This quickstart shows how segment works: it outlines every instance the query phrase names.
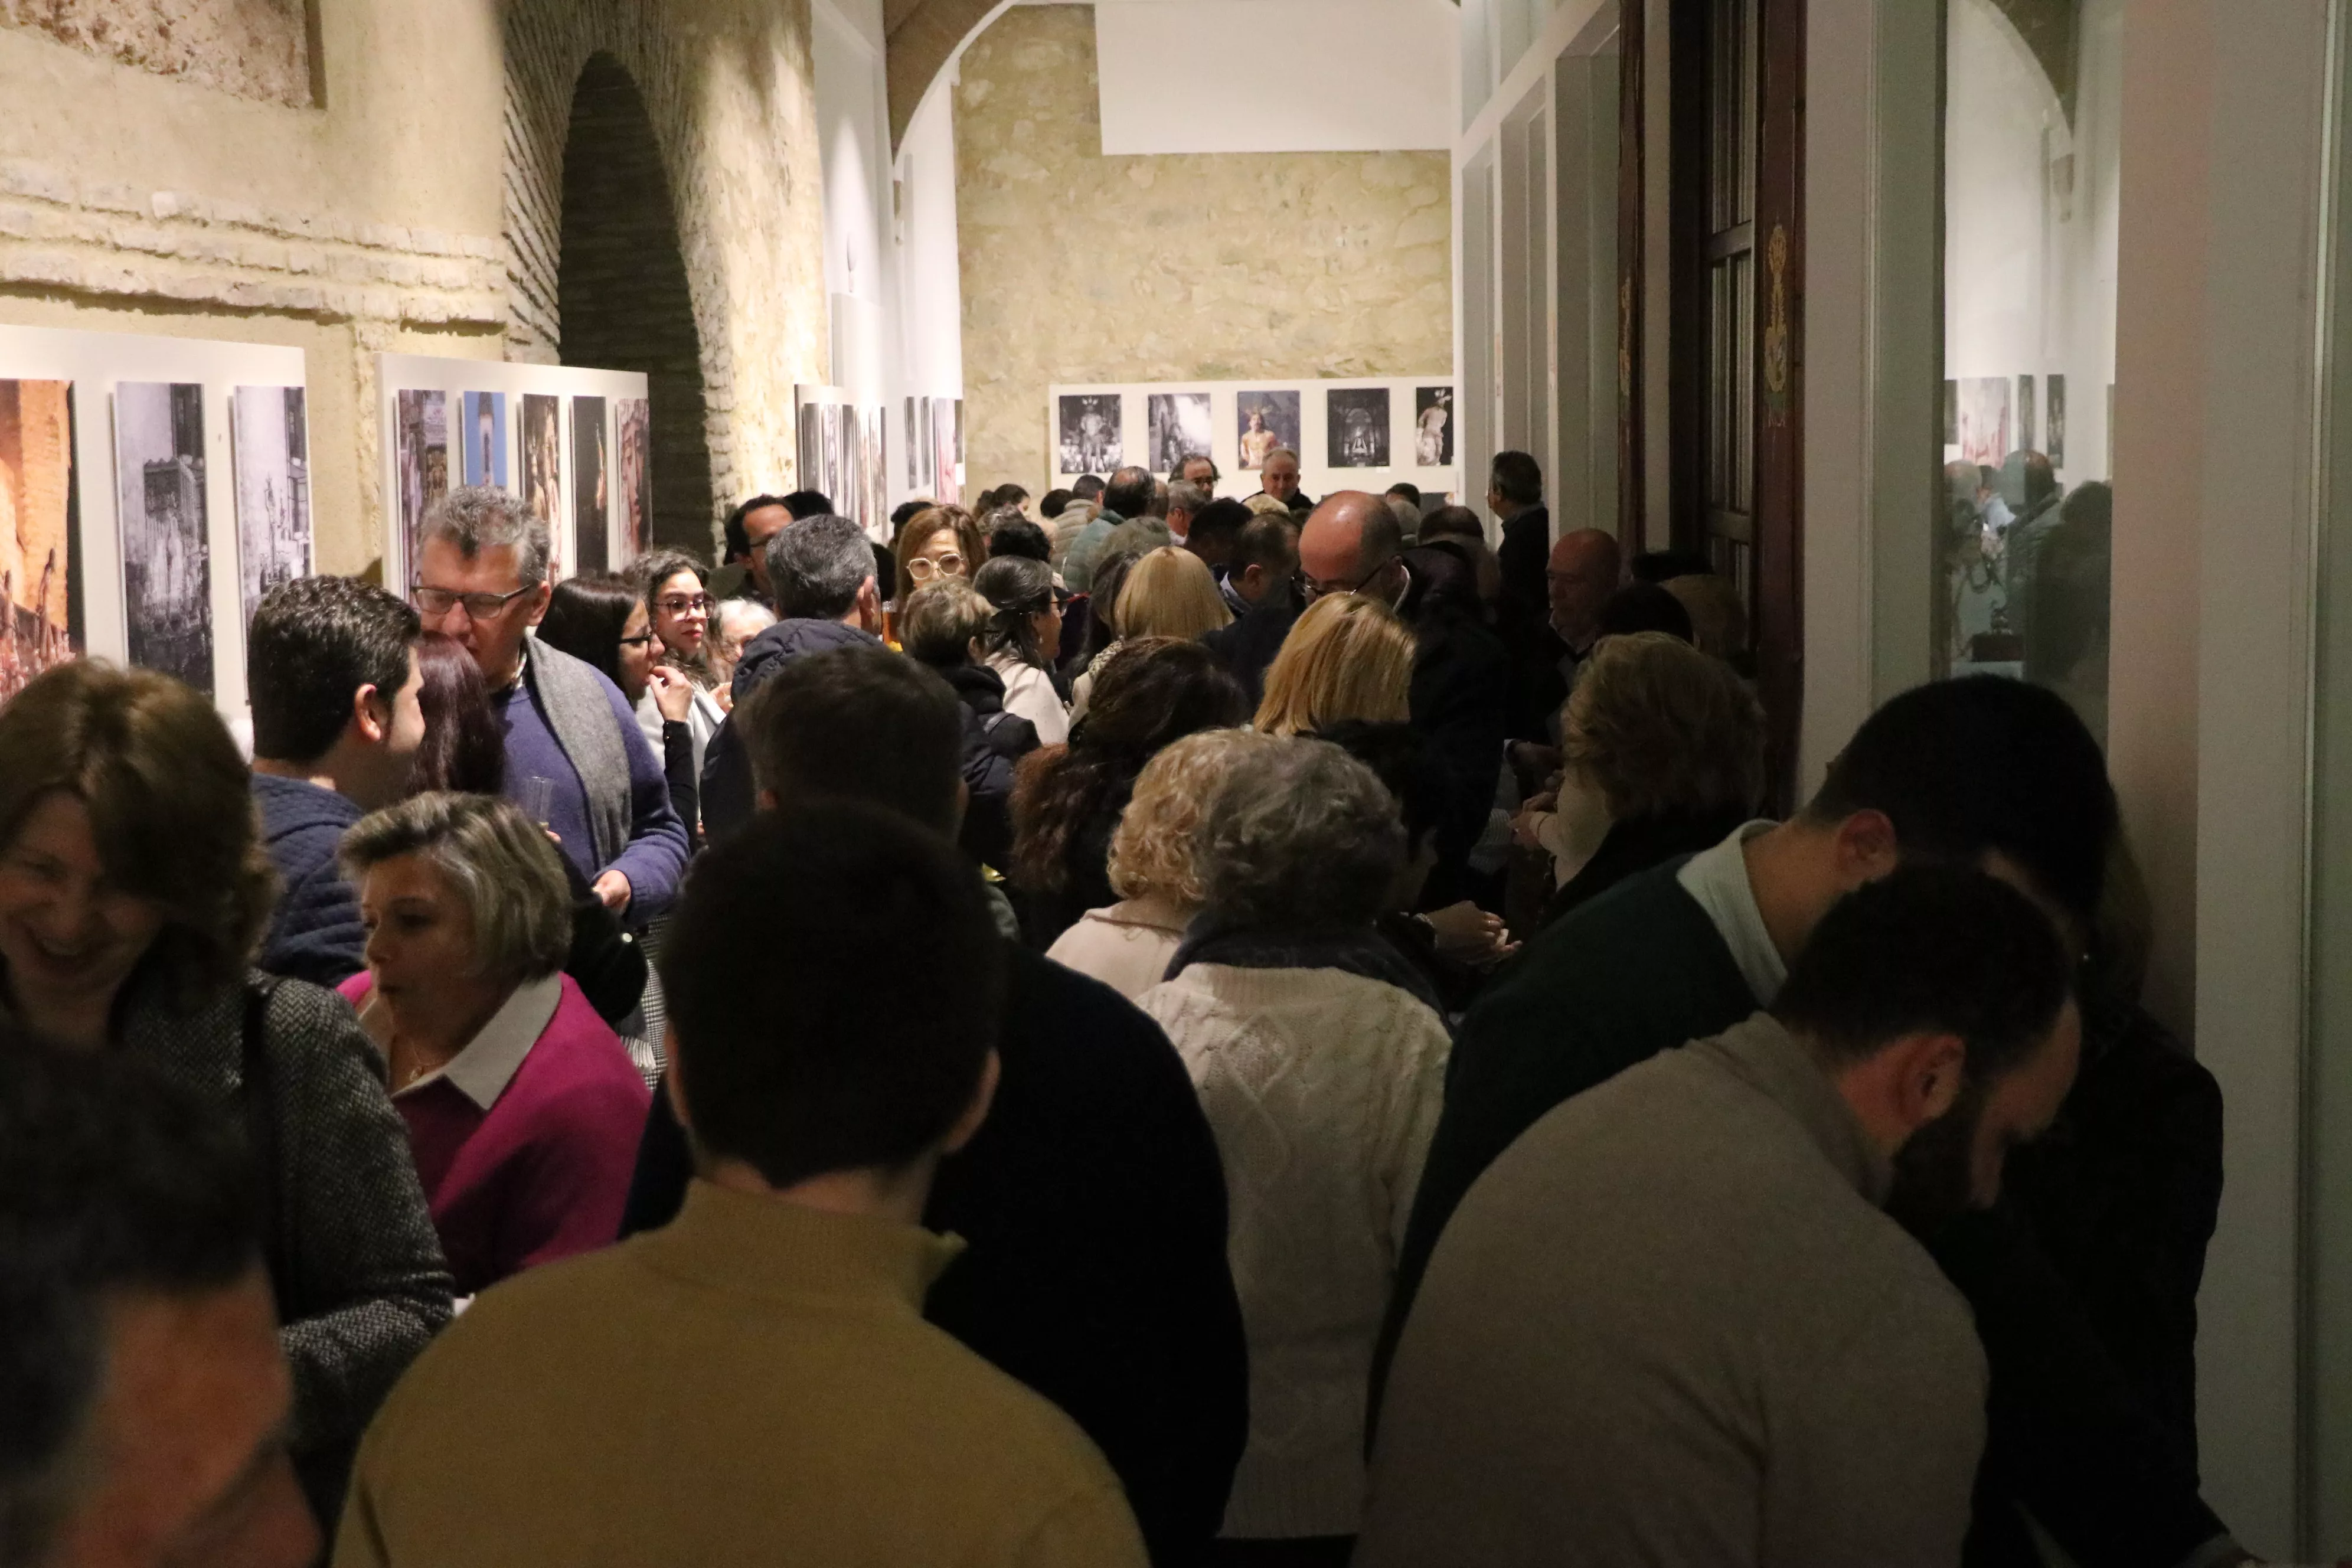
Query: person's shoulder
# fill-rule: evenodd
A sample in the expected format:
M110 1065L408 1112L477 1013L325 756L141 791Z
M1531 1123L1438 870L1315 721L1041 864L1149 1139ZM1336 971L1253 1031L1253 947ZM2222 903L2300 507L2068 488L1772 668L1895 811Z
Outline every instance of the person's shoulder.
M281 846L306 846L311 839L329 839L331 852L324 858L331 864L331 842L364 815L357 804L338 791L304 780L255 772L250 786L259 816L263 842L275 857Z
M1191 1108L1190 1079L1161 1024L1113 987L1014 943L1008 943L1008 988L999 1046L1007 1080L1049 1079L1066 1093L1081 1092L1106 1104L1167 1108L1172 1097Z
M938 1343L925 1375L931 1390L926 1407L932 1415L931 1439L940 1443L976 1498L992 1499L1003 1529L1021 1535L1083 1498L1121 1496L1120 1482L1095 1445L1071 1417L1052 1402L941 1331L930 1330Z
M1501 994L1526 984L1614 986L1633 975L1646 976L1687 966L1714 949L1728 963L1729 954L1704 910L1679 880L1682 858L1636 873L1576 909L1532 939L1517 963L1501 977L1494 990Z

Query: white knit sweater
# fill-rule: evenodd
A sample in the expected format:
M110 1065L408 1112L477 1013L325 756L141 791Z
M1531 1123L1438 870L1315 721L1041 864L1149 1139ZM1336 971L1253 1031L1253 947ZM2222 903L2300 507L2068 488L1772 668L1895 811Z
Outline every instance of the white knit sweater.
M1395 1259L1440 1107L1449 1039L1437 1016L1402 989L1331 969L1255 970L1200 963L1143 994L1138 1005L1161 1025L1188 1066L1219 1147L1230 1196L1229 1258L1243 1311L1250 1357L1249 1435L1223 1524L1225 1536L1244 1539L1350 1534L1358 1531L1365 1489L1361 1454L1370 1360L1392 1284Z

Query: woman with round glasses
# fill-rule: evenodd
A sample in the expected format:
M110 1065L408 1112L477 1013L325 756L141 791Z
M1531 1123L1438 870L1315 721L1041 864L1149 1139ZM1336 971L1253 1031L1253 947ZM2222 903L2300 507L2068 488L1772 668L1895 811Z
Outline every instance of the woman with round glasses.
M984 556L984 544L973 514L958 505L930 507L910 517L901 529L893 552L898 565L895 602L902 606L916 589L942 577L971 578Z
M650 649L656 662L680 673L691 683L694 696L687 716L698 778L709 741L724 721L729 703L712 666L710 624L716 603L707 588L706 568L690 555L674 549L647 554L637 565L637 576L643 586L647 626L656 639ZM637 711L649 741L658 745L658 717L642 701Z

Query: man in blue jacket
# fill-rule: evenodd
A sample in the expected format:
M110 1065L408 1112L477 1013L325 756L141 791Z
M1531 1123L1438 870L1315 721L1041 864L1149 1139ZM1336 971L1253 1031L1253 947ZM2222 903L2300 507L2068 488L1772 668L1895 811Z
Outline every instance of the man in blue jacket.
M285 583L262 598L247 637L247 680L254 719L253 793L261 821L263 843L285 883L258 963L263 970L331 987L363 967L365 935L355 897L336 867L335 850L344 830L368 812L395 801L404 793L424 731L413 642L420 631L417 612L390 594L353 579L320 575Z

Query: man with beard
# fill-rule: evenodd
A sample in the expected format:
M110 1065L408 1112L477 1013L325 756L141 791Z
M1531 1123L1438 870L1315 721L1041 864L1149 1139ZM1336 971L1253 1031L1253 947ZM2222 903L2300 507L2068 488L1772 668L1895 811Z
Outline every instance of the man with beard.
M1910 1234L1997 1196L2006 1151L2047 1128L2074 1079L2081 1037L2065 952L2049 920L2018 889L1966 866L1916 864L1846 895L1822 920L1769 1012L1637 1066L1549 1112L1493 1164L1457 1210L1430 1268L1392 1369L1357 1563L1672 1564L1856 1568L1958 1563L1986 1426L1987 1368L1967 1303Z

